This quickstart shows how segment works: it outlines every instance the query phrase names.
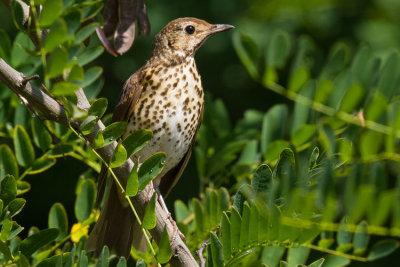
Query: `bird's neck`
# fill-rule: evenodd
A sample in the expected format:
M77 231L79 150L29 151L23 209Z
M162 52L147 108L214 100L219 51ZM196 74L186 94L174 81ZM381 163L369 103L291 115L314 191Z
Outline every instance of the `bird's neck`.
M169 51L167 52L163 52L155 53L154 52L151 60L154 62L158 62L158 63L163 65L166 67L173 67L181 64L185 64L190 63L194 61L194 59L193 55L189 55L181 51L175 51L173 52Z

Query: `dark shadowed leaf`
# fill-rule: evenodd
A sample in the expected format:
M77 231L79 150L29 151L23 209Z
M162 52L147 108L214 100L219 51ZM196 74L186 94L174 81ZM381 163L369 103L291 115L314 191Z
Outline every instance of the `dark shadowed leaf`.
M48 220L48 224L49 228L55 228L60 230L59 236L57 237L56 241L60 241L61 240L67 235L68 231L68 220L66 211L61 203L55 203L50 209Z
M394 239L390 240L383 240L379 241L372 247L368 256L368 260L372 261L386 256L390 254L398 248L400 244L398 240L392 240Z
M7 145L3 144L1 145L0 146L0 178L6 176L4 175L8 174L12 175L18 179L19 173L17 162L15 157L12 151Z
M363 254L366 249L368 245L369 239L368 230L368 226L366 222L364 221L363 221L357 226L353 241L354 249L354 254L359 255Z
M21 198L16 198L10 202L6 208L9 213L8 215L11 217L12 217L18 214L23 208L25 206L26 200Z
M290 52L290 37L288 33L280 30L276 30L273 34L270 41L267 52L267 57L266 62L268 66L270 66L278 68L282 68L285 64Z
M95 199L96 193L96 188L94 182L91 180L84 180L80 185L80 186L79 190L77 194L77 198L75 204L75 215L79 222L82 222L87 219L90 215L94 206Z
M45 171L51 167L56 163L56 160L53 158L44 157L36 160L35 161L32 166L28 173L31 174L35 174L40 173Z
M10 175L6 175L1 181L0 194L0 200L1 198L4 203L4 206L6 206L14 199L15 199L17 192L17 187L16 182L14 177Z
M27 258L31 255L36 251L47 244L56 239L59 233L58 229L49 228L51 229L46 229L32 235L23 240L20 245L20 250Z
M125 258L126 257L121 257L118 262L116 266L117 267L125 267L127 266L127 262Z
M237 54L238 54L239 58L253 79L258 79L259 75L257 64L259 53L258 48L256 44L250 36L245 35L235 32L233 35L233 44Z
M226 261L230 259L231 255L231 238L230 231L231 233L230 226L230 221L228 216L226 212L223 212L221 223L221 239L223 251L223 255Z

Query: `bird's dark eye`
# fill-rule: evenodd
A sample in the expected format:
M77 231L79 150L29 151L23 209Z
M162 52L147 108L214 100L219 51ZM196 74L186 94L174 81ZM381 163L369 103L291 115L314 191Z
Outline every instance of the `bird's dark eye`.
M189 34L193 34L195 30L195 27L191 25L187 25L189 26L186 26L185 31Z

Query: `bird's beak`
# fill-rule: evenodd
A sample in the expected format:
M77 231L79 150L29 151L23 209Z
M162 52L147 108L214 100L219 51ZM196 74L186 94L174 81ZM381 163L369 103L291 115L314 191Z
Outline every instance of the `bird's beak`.
M214 24L207 32L209 33L207 34L212 34L224 31L235 28L234 26L227 24Z

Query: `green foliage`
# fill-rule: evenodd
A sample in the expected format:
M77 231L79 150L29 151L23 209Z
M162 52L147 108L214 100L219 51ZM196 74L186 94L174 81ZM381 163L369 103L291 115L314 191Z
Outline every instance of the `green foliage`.
M200 183L199 196L188 201L176 200L175 216L179 229L186 237L188 247L193 252L206 245L203 255L208 266L345 266L353 261L372 262L393 254L399 247L400 227L399 147L400 114L399 109L400 61L395 23L398 7L393 1L380 1L374 4L374 11L363 9L371 5L356 0L351 8L329 1L273 1L246 1L247 9L240 8L240 18L226 17L237 22L232 42L239 59L251 78L260 86L281 96L280 100L263 98L260 106L254 97L246 107L264 107L263 111L248 109L238 121L232 114L232 103L207 96L204 118L194 150ZM151 130L143 129L124 135L126 122L110 122L107 98L96 98L103 85L103 70L95 60L105 51L94 36L96 29L102 22L102 1L37 0L28 2L42 8L31 8L34 28L27 30L22 23L23 11L18 1L11 1L10 14L19 32L14 35L0 29L0 57L27 76L39 74L50 91L65 107L69 117L82 122L79 133L50 121L43 122L29 113L19 98L0 83L0 265L41 266L128 266L125 258L117 259L105 246L98 260L83 249L90 224L95 222L98 213L94 208L96 192L95 179L102 163L106 164L110 172L131 157L136 161L125 187L121 189L127 199L143 189L162 172L167 155L161 152L152 155L139 166L135 156L153 137ZM44 173L63 157L72 157L87 165L88 169L76 182L75 219L69 218L63 204L54 202L49 211L47 229L30 228L28 233L22 233L25 222L20 225L16 216L25 210L26 200L21 197L30 190L30 180L35 174ZM165 228L159 245L152 243L156 254L135 255L136 266L168 263L172 256L169 236ZM359 23L348 28L351 36L340 40L337 29L343 28L341 17L349 18L353 9L363 14L375 14L367 18L361 14ZM142 227L152 229L156 224L155 208L156 198L155 193L147 206ZM81 87L92 101L88 112L77 108L74 92ZM118 142L111 161L103 162L94 151L114 142ZM107 127L96 135L90 148L81 140L80 135L89 135L102 117ZM219 70L218 78L228 84L226 77L240 78L240 66ZM40 43L33 43L28 31L46 31L47 37ZM243 87L240 95L253 96L252 88ZM232 2L224 10L232 10L240 4ZM309 32L314 36L298 35ZM219 45L212 47L218 53ZM122 72L119 66L114 72Z

